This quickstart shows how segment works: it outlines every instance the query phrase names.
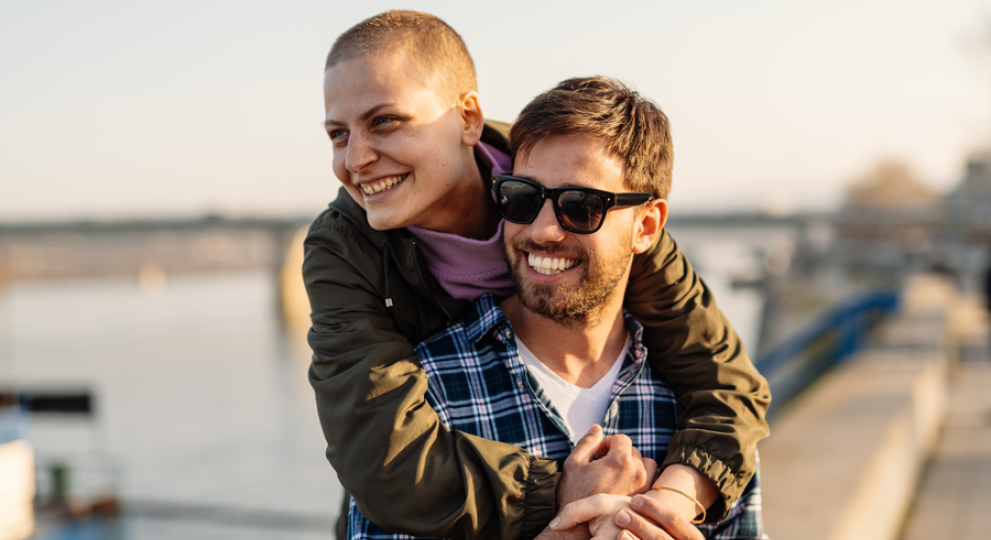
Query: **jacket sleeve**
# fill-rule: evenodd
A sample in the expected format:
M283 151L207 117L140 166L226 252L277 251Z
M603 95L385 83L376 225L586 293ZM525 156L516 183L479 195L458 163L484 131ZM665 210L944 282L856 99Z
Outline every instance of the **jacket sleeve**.
M648 360L653 368L663 372L684 410L676 433L670 441L666 458L660 468L679 462L699 470L717 486L722 496L709 510L709 523L721 520L740 496L756 469L756 444L770 433L764 416L771 399L767 382L755 369L734 329L716 305L713 296L666 230L649 251L634 258L624 306L644 325L644 341L649 351Z
M311 306L312 327L307 338L314 353L308 379L315 391L319 417L327 442L327 457L364 516L388 531L452 539L526 539L534 537L553 516L557 465L553 460L533 457L520 448L446 429L425 399L427 380L410 341L400 334L384 302L381 273L381 256L372 246L334 227L313 225L305 243L304 279Z

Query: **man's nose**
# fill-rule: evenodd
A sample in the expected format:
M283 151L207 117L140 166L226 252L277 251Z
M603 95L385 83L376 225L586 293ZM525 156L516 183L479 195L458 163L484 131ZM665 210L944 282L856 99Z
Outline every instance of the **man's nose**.
M530 226L531 237L533 241L539 244L555 243L563 241L567 233L560 225L555 214L552 200L546 199L543 203L543 205L535 219Z
M347 154L345 160L345 165L348 170L353 173L359 172L377 159L377 155L368 137L360 134L351 133L348 139Z

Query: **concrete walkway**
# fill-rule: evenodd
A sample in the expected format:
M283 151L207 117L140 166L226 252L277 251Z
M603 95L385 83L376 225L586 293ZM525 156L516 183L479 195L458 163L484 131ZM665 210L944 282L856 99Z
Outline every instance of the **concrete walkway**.
M931 461L923 476L915 502L906 521L903 540L941 539L968 540L985 540L991 537L991 355L987 339L991 332L986 317L982 317L982 323L967 329L963 336L959 367L951 377L946 421Z
M869 346L824 376L786 408L772 426L772 436L760 444L764 524L770 538L781 540L893 540L899 536L907 510L916 494L916 486L932 449L937 445L947 402L947 370L956 363L959 329L973 319L974 310L957 310L959 298L951 282L942 277L919 275L906 282L900 310L875 331Z

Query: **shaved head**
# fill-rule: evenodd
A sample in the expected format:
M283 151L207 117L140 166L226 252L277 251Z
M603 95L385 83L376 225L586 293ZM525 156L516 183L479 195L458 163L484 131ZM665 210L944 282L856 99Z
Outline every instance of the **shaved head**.
M473 62L461 37L447 24L433 15L414 11L394 10L381 13L359 23L339 36L328 54L325 71L343 61L361 59L384 54L401 54L409 65L413 76L421 83L431 88L446 101L453 101L466 92L477 90L477 81Z

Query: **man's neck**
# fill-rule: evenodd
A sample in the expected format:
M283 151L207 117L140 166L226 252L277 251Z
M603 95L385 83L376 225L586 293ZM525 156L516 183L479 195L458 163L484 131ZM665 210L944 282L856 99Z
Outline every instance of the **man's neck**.
M510 322L516 335L541 362L567 382L583 388L590 388L609 371L625 346L627 339L627 331L622 311L622 295L609 295L615 297L605 300L596 314L584 320L563 322L551 320L525 308L516 294L502 301L500 306Z

